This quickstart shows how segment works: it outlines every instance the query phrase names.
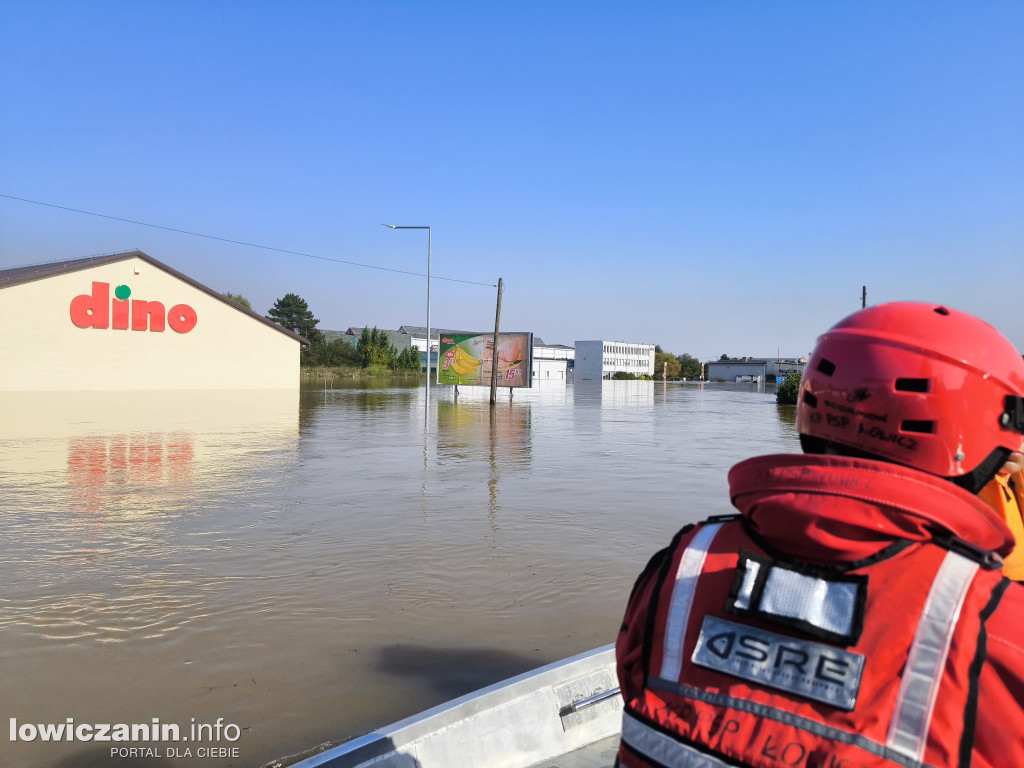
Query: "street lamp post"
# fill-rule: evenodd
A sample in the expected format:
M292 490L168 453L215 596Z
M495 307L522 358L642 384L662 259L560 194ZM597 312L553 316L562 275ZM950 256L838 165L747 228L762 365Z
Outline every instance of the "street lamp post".
M428 235L427 280L427 314L426 345L426 373L425 418L425 426L429 430L429 412L431 353L430 300L431 283L430 279L431 263L431 246L432 234L430 226L404 226L383 224L393 230L426 230Z

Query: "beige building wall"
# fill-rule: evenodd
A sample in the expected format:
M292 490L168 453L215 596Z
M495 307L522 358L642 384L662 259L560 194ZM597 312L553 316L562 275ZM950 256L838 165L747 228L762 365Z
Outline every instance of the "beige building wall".
M151 390L298 389L300 342L141 259L131 258L0 289L0 391ZM187 334L174 331L168 321L163 331L78 328L71 320L71 302L76 296L92 293L93 281L108 283L112 300L116 286L125 285L131 289L130 300L160 301L169 315L172 307L182 303L195 309L197 323Z

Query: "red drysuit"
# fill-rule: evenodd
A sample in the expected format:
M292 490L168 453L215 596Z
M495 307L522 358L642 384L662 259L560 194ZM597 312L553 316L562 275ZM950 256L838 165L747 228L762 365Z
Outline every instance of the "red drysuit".
M617 643L618 672L626 704L619 760L623 766L859 768L870 766L1006 768L1024 765L1024 587L1001 577L999 555L1009 552L1014 540L1003 522L986 504L945 480L891 463L841 457L787 455L761 457L738 464L729 474L732 501L741 514L684 528L667 548L655 555L635 585Z

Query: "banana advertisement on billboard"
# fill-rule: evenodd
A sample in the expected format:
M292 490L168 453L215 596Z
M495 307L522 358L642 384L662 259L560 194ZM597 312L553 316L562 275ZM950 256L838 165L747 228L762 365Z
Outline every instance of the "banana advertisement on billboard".
M484 333L475 334L440 334L437 379L438 384L491 386L492 361L496 358L493 352L494 333ZM532 381L533 333L501 333L498 337L497 362L499 387L531 387Z

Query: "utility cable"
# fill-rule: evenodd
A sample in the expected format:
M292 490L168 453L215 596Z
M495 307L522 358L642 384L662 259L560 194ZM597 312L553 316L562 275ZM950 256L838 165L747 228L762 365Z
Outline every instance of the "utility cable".
M0 193L0 198L4 198L51 208L108 219L187 235L286 254L300 256L353 266L419 277L427 277L426 273L421 273L361 263L258 244L201 233L109 215L28 199ZM431 279L488 287L497 287L493 284L462 279L431 275Z

